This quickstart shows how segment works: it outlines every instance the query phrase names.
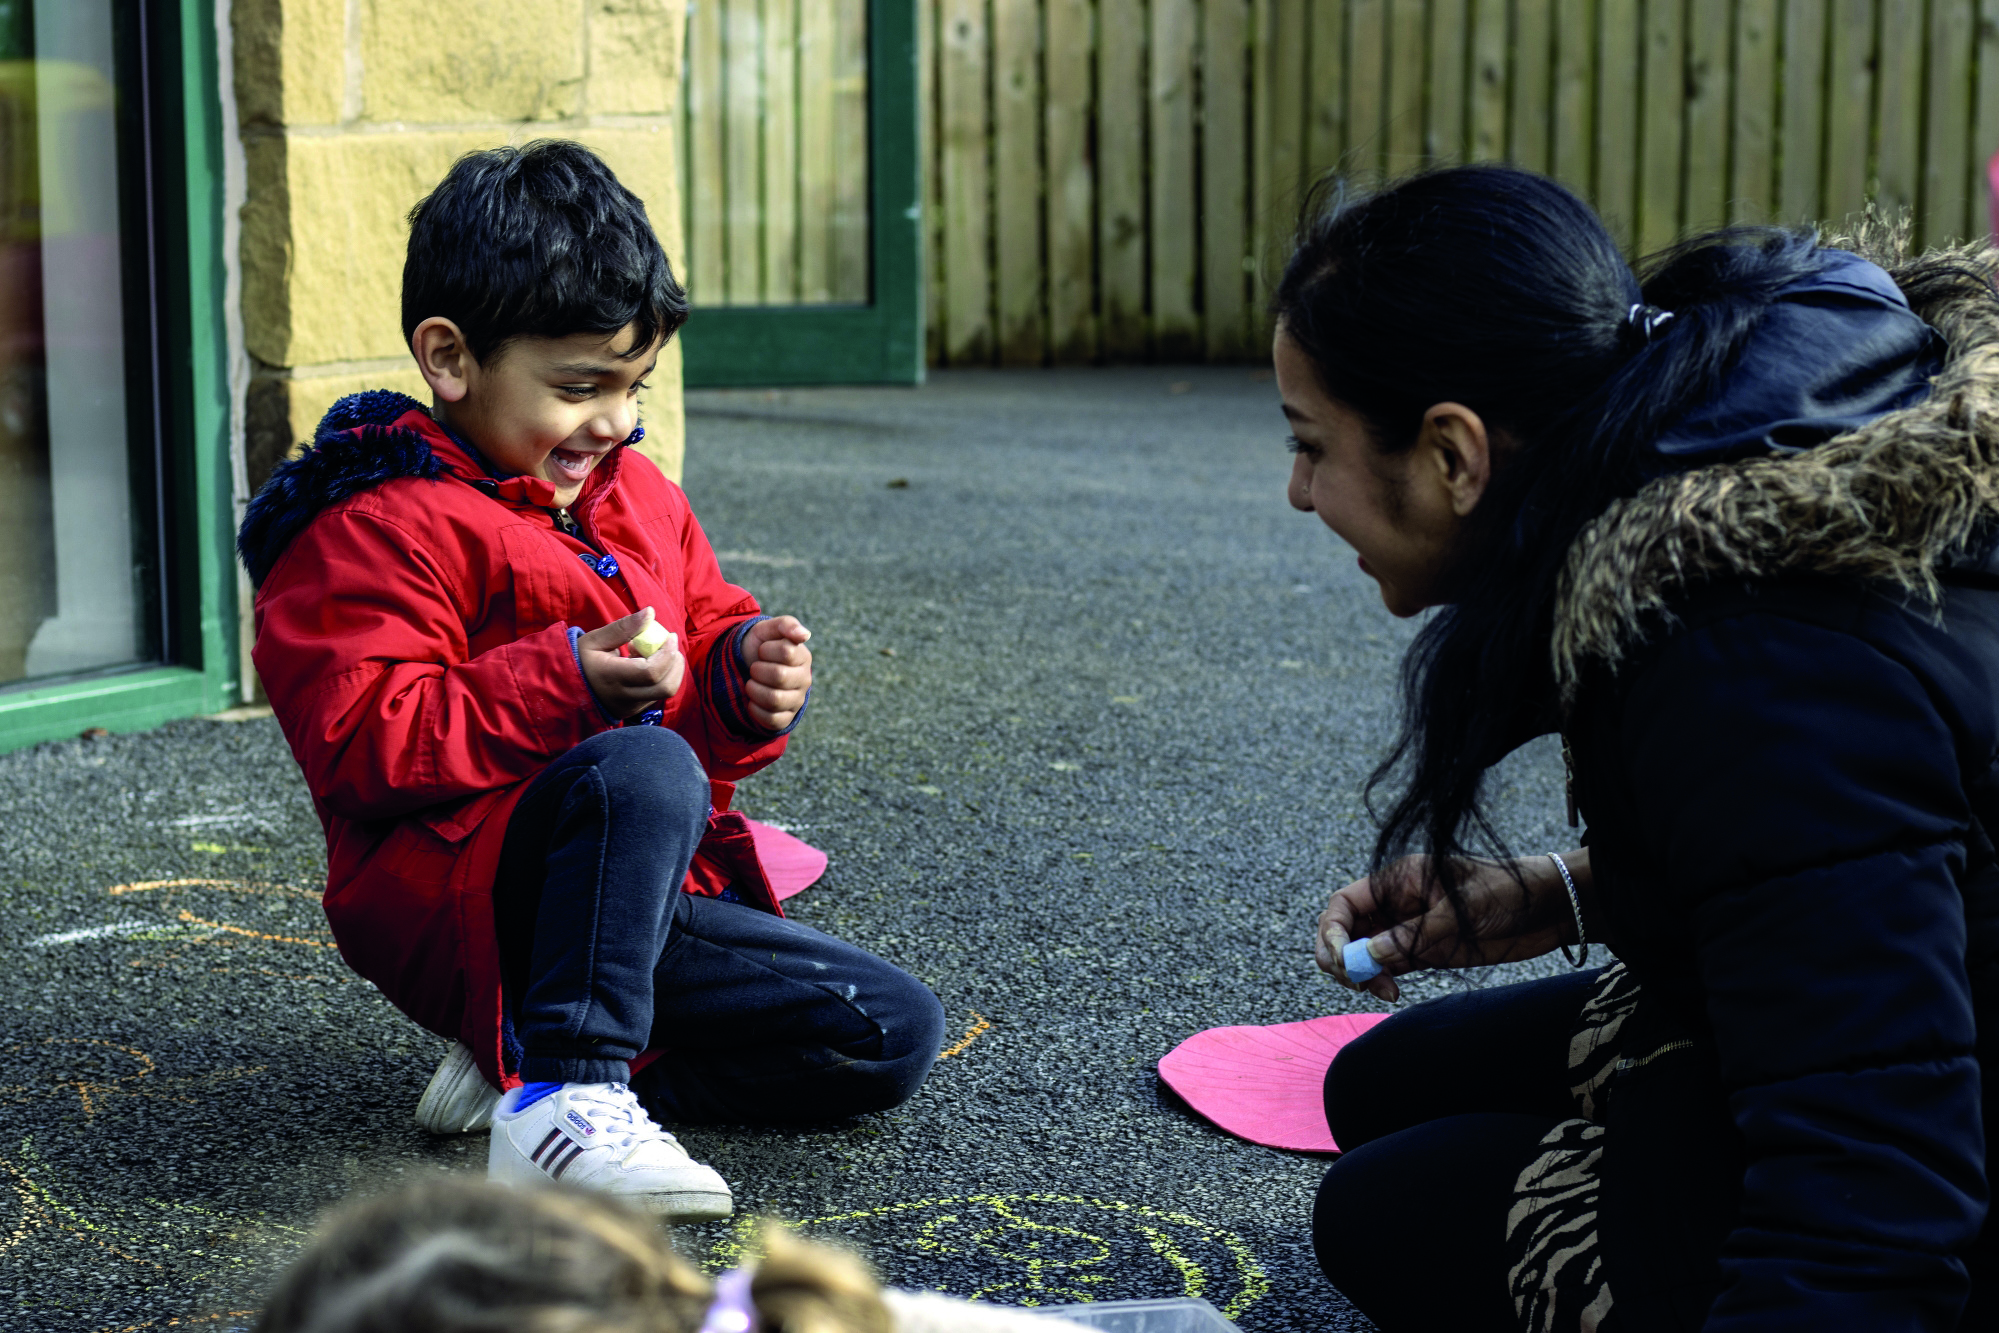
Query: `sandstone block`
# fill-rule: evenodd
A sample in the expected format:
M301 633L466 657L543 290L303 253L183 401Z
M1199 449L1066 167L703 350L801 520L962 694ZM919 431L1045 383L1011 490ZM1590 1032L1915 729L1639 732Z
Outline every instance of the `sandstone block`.
M239 118L244 125L334 124L341 120L346 86L346 0L235 0L231 8L234 79Z
M685 0L590 0L588 110L595 115L671 114L677 108L682 36L685 22Z
M288 141L286 181L289 200L291 250L283 357L254 353L270 363L294 366L405 355L400 314L401 275L407 246L407 214L463 153L505 143L503 130L414 132L294 138Z
M286 142L281 135L265 134L245 140L247 195L241 211L242 228L239 251L243 282L242 305L247 350L254 357L271 365L289 363L291 324L290 287L292 247L291 218Z
M437 3L412 3L408 0L361 0L362 110L366 120L443 124L471 121L533 121L565 118L580 113L585 70L584 0L443 0Z
M348 394L381 387L408 394L420 402L429 403L429 390L412 363L396 368L293 378L279 375L263 375L252 381L247 397L245 454L249 482L253 493L262 486L277 463L295 455L312 438L320 420L335 401Z

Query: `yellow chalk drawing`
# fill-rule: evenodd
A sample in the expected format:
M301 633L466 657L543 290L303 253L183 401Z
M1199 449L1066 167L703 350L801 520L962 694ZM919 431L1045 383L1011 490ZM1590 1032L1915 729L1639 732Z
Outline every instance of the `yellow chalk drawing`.
M980 1255L1015 1266L1020 1277L992 1282L970 1294L975 1301L1004 1294L1008 1302L1030 1306L1101 1299L1094 1287L1112 1277L1101 1270L1123 1249L1128 1266L1130 1246L1117 1243L1120 1232L1139 1241L1179 1277L1185 1296L1207 1296L1215 1281L1195 1255L1203 1246L1234 1269L1224 1315L1233 1320L1270 1290L1269 1280L1243 1237L1185 1213L1113 1200L1047 1193L1009 1194L980 1194L928 1199L799 1220L787 1224L801 1230L852 1222L917 1220L911 1215L928 1213L905 1243L933 1255ZM709 1256L710 1268L730 1267L754 1256L759 1219L740 1216ZM1081 1218L1060 1216L1063 1208L1091 1210Z
M970 1013L974 1021L973 1025L959 1041L939 1053L938 1059L945 1059L958 1055L968 1047L981 1035L991 1029L992 1024L975 1010Z
M277 882L190 877L110 885L105 892L117 898L143 894L173 916L162 920L157 931L135 932L121 937L120 942L143 945L167 943L169 947L151 948L125 960L130 968L177 970L201 966L189 951L223 949L252 942L303 947L313 951L338 949L330 935L313 928L320 923L320 891ZM331 974L289 971L250 963L237 966L210 966L206 970L219 973L240 972L286 980L337 984L355 979L341 970ZM269 929L229 918L236 914L226 906L232 900L245 905L261 902L261 915L278 914L285 929ZM302 906L309 903L311 927L283 920L288 905ZM219 913L207 905L223 894L224 910ZM191 910L184 903L191 895L202 911Z
M285 936L257 931L197 917L185 910L180 910L176 917L180 921L259 940L305 945L320 948L337 948L333 942Z
M258 1316L261 1312L257 1310L237 1310L199 1316L175 1317L163 1320L149 1320L141 1323L101 1330L97 1333L139 1333L143 1330L217 1323L224 1319Z
M44 1082L0 1087L0 1104L24 1104L53 1096L76 1095L86 1120L92 1120L113 1098L128 1097L174 1101L194 1106L199 1100L185 1093L239 1080L264 1071L264 1066L229 1068L191 1077L164 1079L156 1078L157 1066L152 1057L138 1049L100 1038L49 1037L0 1047L0 1057L30 1055L50 1073ZM102 1071L87 1072L78 1066L92 1062L126 1067L129 1071L113 1077Z
M242 1268L260 1261L257 1256L275 1237L244 1233L279 1232L299 1244L311 1234L307 1230L149 1198L140 1207L71 1201L82 1188L73 1183L59 1192L47 1180L57 1174L28 1137L21 1141L17 1158L0 1157L0 1253L31 1243L39 1255L65 1240L79 1242L104 1255L159 1274L176 1283L198 1283L224 1268Z

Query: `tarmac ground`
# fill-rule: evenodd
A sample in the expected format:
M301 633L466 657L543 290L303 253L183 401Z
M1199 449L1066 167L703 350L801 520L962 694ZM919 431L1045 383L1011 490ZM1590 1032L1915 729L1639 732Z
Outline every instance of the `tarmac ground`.
M743 786L739 806L829 851L829 874L788 908L918 974L945 1002L952 1043L920 1094L895 1112L804 1132L687 1126L681 1139L735 1185L739 1220L684 1229L682 1248L713 1267L741 1251L751 1218L775 1215L863 1251L890 1282L1018 1305L1200 1293L1249 1330L1369 1328L1318 1274L1307 1235L1310 1201L1327 1160L1240 1143L1190 1114L1156 1079L1158 1058L1196 1030L1382 1007L1332 984L1312 967L1309 932L1328 891L1362 872L1371 833L1360 785L1392 731L1397 661L1415 626L1391 619L1339 540L1285 503L1284 427L1267 371L1159 368L938 374L925 388L691 393L686 485L729 577L814 628L815 698L786 758ZM0 757L0 1148L0 1325L26 1333L248 1327L263 1289L330 1204L431 1171L483 1171L484 1137L429 1138L410 1114L446 1043L407 1022L338 960L316 902L325 875L321 832L277 725L266 716L49 744ZM1557 760L1543 741L1509 760L1491 786L1502 830L1522 850L1563 847ZM1430 975L1404 987L1414 999L1469 983ZM1478 981L1545 972L1544 959Z

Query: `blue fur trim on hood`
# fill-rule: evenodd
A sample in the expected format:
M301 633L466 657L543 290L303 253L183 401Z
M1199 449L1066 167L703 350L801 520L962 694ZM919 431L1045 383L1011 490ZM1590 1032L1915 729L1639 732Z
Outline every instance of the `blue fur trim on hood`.
M385 390L374 390L343 397L325 414L312 442L299 457L280 463L249 505L236 542L239 556L253 584L259 586L293 539L322 509L389 481L407 477L436 478L445 467L418 432L390 425L410 410L424 410L421 404L405 395Z

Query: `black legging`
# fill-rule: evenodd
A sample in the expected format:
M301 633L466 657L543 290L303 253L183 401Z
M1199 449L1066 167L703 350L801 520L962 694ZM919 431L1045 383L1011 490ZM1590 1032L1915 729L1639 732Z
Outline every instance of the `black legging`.
M1568 1043L1597 971L1450 996L1404 1010L1343 1049L1328 1072L1324 1099L1334 1139L1347 1150L1325 1176L1314 1208L1313 1239L1320 1266L1336 1287L1385 1333L1446 1329L1456 1333L1512 1333L1520 1327L1507 1286L1506 1218L1519 1174L1542 1151L1540 1140L1557 1123L1579 1115L1569 1094ZM1646 1207L1621 1211L1629 1252L1649 1254L1666 1267L1633 1279L1680 1293L1681 1303L1647 1300L1642 1289L1633 1310L1614 1309L1601 1327L1607 1332L1634 1322L1650 1327L1698 1327L1705 1304L1696 1295L1719 1275L1697 1272L1734 1221L1735 1203L1700 1180L1726 1147L1711 1135L1728 1133L1725 1116L1706 1138L1676 1135L1655 1145L1654 1188L1669 1178L1690 1188L1648 1190ZM1999 1226L1990 1221L1968 1261L1974 1288L1957 1327L1962 1333L1999 1327Z
M1319 1263L1334 1285L1384 1333L1449 1329L1456 1333L1510 1333L1519 1326L1507 1287L1506 1217L1517 1176L1540 1152L1539 1142L1558 1122L1578 1115L1568 1093L1567 1047L1596 971L1445 997L1404 1011L1341 1050L1326 1078L1325 1102L1332 1135L1345 1151L1325 1177L1314 1208L1313 1239Z

